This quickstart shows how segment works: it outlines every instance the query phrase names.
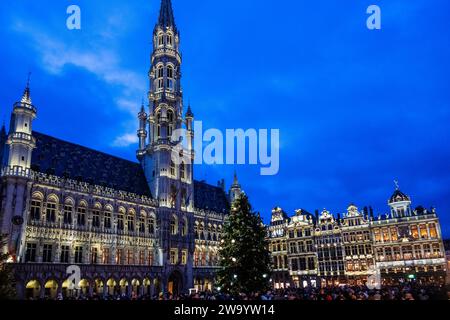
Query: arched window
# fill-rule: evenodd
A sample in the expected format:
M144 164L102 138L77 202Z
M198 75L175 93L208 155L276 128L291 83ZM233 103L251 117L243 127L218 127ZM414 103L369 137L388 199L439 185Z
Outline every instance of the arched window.
M150 235L154 235L155 233L156 225L155 218L154 216L150 216L148 220L148 232Z
M111 229L112 225L111 220L112 216L112 212L111 208L107 207L105 212L104 215L104 228L109 229Z
M159 33L161 34L158 34L157 39L158 46L160 47L164 45L164 37L163 33Z
M38 221L40 220L41 210L42 201L41 199L37 197L33 197L32 201L31 202L30 215L30 219L34 221Z
M117 230L122 231L124 230L124 215L125 213L121 210L119 210L118 218L117 223Z
M169 46L172 47L173 45L173 36L170 34L168 34L166 39L167 39L166 43L168 47Z
M157 91L159 91L163 89L164 83L164 69L162 65L160 65L157 67L156 76L156 87Z
M134 232L135 229L134 224L135 226L134 221L134 216L133 214L129 214L127 218L127 228L128 232Z
M100 228L100 210L97 206L92 212L92 227L95 228Z
M47 222L51 222L52 223L56 222L56 210L57 206L56 199L52 196L47 200L46 217Z
M173 123L174 119L174 115L172 111L170 110L168 110L167 113L168 126L168 130L167 135L168 133L168 138L171 138L173 130L174 125Z
M170 163L170 175L175 176L175 164L172 160Z
M145 234L145 217L146 215L144 211L142 211L139 218L139 233L144 234Z
M181 230L182 236L187 236L188 232L188 222L186 218L184 217L182 221L182 228Z
M86 206L85 202L81 202L77 209L77 225L82 227L86 225Z
M172 216L172 218L170 222L170 225L171 235L177 235L178 233L178 220L176 216L174 216L176 215Z
M183 161L180 165L180 175L181 179L185 179L186 178L185 165Z
M174 71L173 67L169 65L167 68L167 89L172 90L174 89Z
M158 112L157 117L157 137L159 138L161 135L161 124L160 126L161 120L161 112Z
M67 199L65 202L63 210L63 224L66 225L72 225L73 219L72 220L73 206L73 202L71 199Z

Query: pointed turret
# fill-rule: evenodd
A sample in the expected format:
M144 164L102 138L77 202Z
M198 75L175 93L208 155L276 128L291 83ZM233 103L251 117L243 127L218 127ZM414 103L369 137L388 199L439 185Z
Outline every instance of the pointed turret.
M188 118L194 118L194 115L192 111L190 103L189 103L187 111L185 117Z
M137 133L139 140L139 149L137 152L137 156L140 161L144 155L144 151L146 146L146 139L148 135L146 128L147 119L148 119L146 111L145 113L144 101L145 100L142 100L141 107L140 111L138 115L139 123L139 128Z
M232 203L243 193L241 189L241 185L239 183L237 175L235 170L234 176L234 180L229 192L230 202Z
M167 28L171 27L175 32L176 30L176 26L172 7L171 0L162 0L161 2L160 15L159 13L158 26L159 26L164 29Z

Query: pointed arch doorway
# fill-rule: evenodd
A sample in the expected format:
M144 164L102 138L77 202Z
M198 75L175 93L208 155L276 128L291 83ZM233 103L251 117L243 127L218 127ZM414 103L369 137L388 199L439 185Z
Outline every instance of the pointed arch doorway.
M170 275L168 279L168 284L167 289L168 287L168 292L173 295L177 295L181 294L183 289L183 285L182 274L178 271L173 271Z

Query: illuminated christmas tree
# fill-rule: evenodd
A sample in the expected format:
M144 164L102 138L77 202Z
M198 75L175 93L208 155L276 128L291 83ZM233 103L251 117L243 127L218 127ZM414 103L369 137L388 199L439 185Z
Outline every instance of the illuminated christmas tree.
M233 202L232 206L231 213L224 227L224 234L221 240L220 254L221 260L220 264L221 268L217 275L218 283L218 290L232 294L261 292L271 287L269 282L271 270L270 254L266 240L266 229L260 216L252 211L252 208L246 195L241 195Z

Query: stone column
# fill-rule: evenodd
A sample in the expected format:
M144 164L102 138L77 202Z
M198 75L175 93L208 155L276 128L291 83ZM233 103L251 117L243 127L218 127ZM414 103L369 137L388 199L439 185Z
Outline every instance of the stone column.
M39 281L40 287L39 298L42 299L45 297L45 283L41 281Z
M155 290L154 279L152 279L150 283L150 295L152 299L155 294Z
M91 297L93 296L94 284L95 284L94 281L90 281L92 282L87 282L89 283L88 292L88 296Z
M63 282L64 281L61 280L57 281L57 299L60 294L62 295L62 288Z
M126 289L126 293L128 297L131 297L132 295L132 284L131 280L127 280L128 284Z

